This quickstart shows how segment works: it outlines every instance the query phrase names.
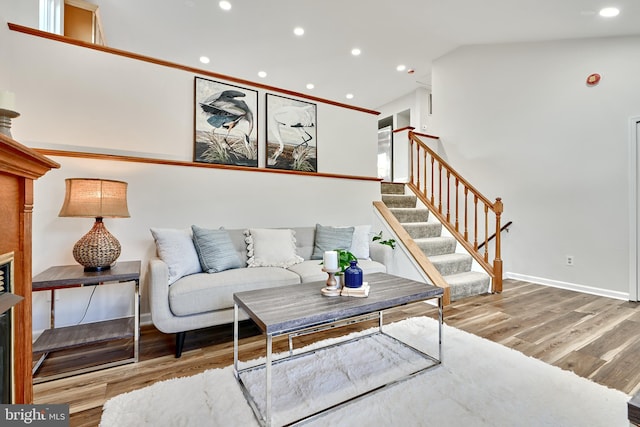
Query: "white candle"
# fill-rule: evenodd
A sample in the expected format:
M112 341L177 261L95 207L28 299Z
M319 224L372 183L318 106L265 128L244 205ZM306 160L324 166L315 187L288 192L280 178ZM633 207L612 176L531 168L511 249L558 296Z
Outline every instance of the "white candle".
M324 268L327 270L337 270L338 268L338 260L337 255L338 257L337 251L325 251L324 253L323 260Z
M0 90L0 109L3 109L13 111L15 110L15 93L4 90Z

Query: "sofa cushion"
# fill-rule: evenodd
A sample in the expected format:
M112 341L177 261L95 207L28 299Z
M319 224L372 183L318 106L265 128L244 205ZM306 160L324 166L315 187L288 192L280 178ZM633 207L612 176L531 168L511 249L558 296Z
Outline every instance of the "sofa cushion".
M273 267L260 267L258 268L242 268L228 270L213 274L196 274L184 277L173 284L169 289L169 304L172 313L177 316L186 316L218 310L233 308L233 293L296 284L300 283L300 277L296 274L283 268Z
M369 250L371 238L370 237L371 225L359 225L354 227L354 231L351 244L349 251L358 259L370 259L370 250Z
M242 267L243 265L239 256L227 231L223 229L214 230L202 228L194 225L192 227L194 245L203 271L207 273L214 273L230 269Z
M314 249L310 259L317 260L323 259L324 252L339 249L350 250L355 227L341 227L323 226L319 224L316 224L316 232Z
M168 265L169 275L168 285L170 285L182 277L202 271L198 255L194 246L190 230L186 229L152 228L150 230L156 244L157 255Z
M249 229L245 231L248 258L247 263L248 267L260 267L264 266L279 267L285 268L303 261L303 258L297 255L296 250L295 232L290 229Z
M315 240L315 226L313 227L292 227L295 233L296 245L296 254L306 260L310 259L311 255L313 251Z

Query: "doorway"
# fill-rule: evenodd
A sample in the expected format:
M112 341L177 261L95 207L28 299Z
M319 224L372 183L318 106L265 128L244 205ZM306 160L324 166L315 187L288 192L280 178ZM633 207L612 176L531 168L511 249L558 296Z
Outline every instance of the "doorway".
M385 182L392 182L393 178L393 117L390 116L378 121L378 139L377 176Z

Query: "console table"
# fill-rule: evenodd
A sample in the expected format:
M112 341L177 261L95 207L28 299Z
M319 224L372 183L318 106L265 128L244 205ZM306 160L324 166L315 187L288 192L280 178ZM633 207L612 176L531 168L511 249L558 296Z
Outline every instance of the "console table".
M133 355L129 358L101 364L53 375L49 375L42 377L34 377L33 382L37 383L138 361L139 353L139 282L141 266L141 261L117 262L110 270L95 272L85 272L83 267L79 265L57 266L49 268L33 278L32 287L33 292L40 291L51 291L51 328L44 331L33 344L33 354L43 354L33 368L34 376L49 353L56 351L119 339L133 338ZM70 326L55 328L55 290L87 286L110 285L127 282L134 282L134 316L98 322L86 323Z

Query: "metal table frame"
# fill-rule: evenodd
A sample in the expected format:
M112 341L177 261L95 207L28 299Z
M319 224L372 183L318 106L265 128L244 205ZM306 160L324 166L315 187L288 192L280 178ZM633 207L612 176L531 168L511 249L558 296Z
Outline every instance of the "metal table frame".
M342 345L374 335L381 334L389 337L417 353L426 359L431 360L433 364L410 373L402 377L352 397L347 400L316 412L288 424L289 425L298 425L316 418L383 389L413 377L442 363L442 356L443 294L423 300L438 298L438 357L427 354L388 334L383 331L383 310L344 319L340 319L324 324L311 327L307 327L281 333L265 334L266 344L266 362L242 369L238 368L239 309L238 304L234 300L234 375L255 415L258 422L263 426L272 426L272 393L271 386L273 365L278 364L313 353L319 350ZM351 324L367 321L378 318L378 328L370 334L360 336L328 346L293 355L293 338ZM265 392L266 400L266 410L263 415L241 378L240 374L257 369L265 369L266 381L266 388ZM289 355L274 361L272 351L273 339L288 334L289 348Z

